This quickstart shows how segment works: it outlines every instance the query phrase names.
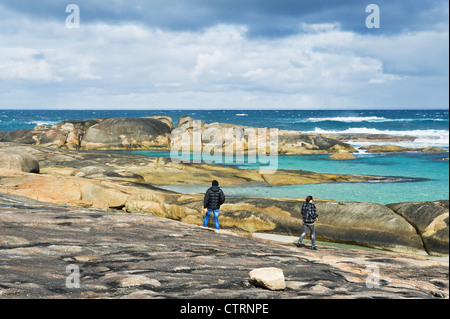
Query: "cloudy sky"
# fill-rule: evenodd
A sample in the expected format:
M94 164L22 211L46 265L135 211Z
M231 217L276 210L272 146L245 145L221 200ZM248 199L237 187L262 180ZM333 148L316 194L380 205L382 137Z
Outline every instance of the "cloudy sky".
M224 0L72 0L0 0L0 109L276 109L380 109L449 108L449 0ZM74 3L80 8L80 28L67 28L65 7ZM368 4L377 4L380 10L380 28L367 28L366 19L370 14L365 11Z

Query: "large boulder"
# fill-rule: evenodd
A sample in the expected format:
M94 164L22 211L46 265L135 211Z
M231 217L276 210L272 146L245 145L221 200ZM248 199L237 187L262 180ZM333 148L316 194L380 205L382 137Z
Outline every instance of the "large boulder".
M100 149L104 150L123 149L140 149L163 148L169 148L171 127L166 120L154 118L111 118L89 128L86 132L81 142L81 149Z
M34 145L38 145L46 147L62 147L67 145L69 137L74 129L73 126L64 125L66 126L54 125L56 126L37 126L32 129L21 129L15 130L8 132L1 138L1 142L9 142L23 144ZM70 148L79 148L79 142L73 142L73 136L70 137L70 142L75 144Z
M8 132L2 136L1 141L4 142L11 142L23 144L36 144L36 143L40 137L44 134L43 130L41 130L39 126L34 129L21 129L15 130Z
M320 154L346 152L357 152L351 145L337 140L330 136L267 128L252 127L223 123L206 123L195 119L191 117L183 116L178 121L177 128L172 131L171 138L171 150L203 151L205 147L214 148L225 153L231 153L236 154L241 153L245 154L249 151L255 150L275 153L274 147L277 154L293 155L304 154Z
M330 156L329 159L336 160L352 160L357 158L353 155L347 152L339 152L341 153L337 153Z
M280 130L278 138L279 140L279 153L284 155L313 154L331 154L343 152L357 152L353 146L337 140L330 136L318 134L305 133L294 131L290 131Z
M30 173L38 173L40 172L38 160L32 155L26 153L18 152L8 152L0 151L0 168Z
M431 254L448 254L449 250L449 200L441 200L443 201L410 203L401 203L386 205L405 219L414 226L418 233L422 238L425 249Z
M38 145L46 147L76 149L102 149L106 150L117 149L132 149L169 148L170 140L170 133L173 128L173 123L171 118L166 116L153 116L155 117L135 118L118 118L78 120L64 121L52 126L37 126L32 129L21 129L3 133L0 140L3 142Z
M396 251L417 252L424 252L424 248L420 237L413 226L401 216L397 214L391 209L384 205L373 203L347 202L316 202L319 218L317 229L318 238L336 242L351 243L359 245Z

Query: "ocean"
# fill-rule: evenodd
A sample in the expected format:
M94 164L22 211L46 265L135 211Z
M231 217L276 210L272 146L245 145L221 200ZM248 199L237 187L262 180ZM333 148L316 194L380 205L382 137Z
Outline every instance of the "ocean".
M449 110L310 110L123 110L0 110L0 131L7 131L32 128L38 125L53 125L65 120L118 117L137 117L163 115L172 117L176 126L179 117L186 115L207 122L218 122L260 127L275 127L280 129L325 134L348 133L362 133L417 136L415 142L363 143L349 143L358 149L369 144L393 144L411 148L440 147L449 150ZM309 195L319 198L344 201L375 202L383 204L401 202L449 199L449 162L442 159L449 157L448 153L423 153L409 152L393 154L371 154L361 151L356 155L356 160L346 161L330 161L327 155L290 156L279 156L278 169L292 169L312 171L322 173L356 174L386 176L413 177L413 181L397 183L388 182L368 183L337 183L288 186L223 188L228 196L247 196L289 198L303 198ZM184 186L168 186L164 188L180 192L205 192L205 186L197 186L192 183ZM153 151L138 151L133 153L149 156L170 157L169 152ZM239 168L255 168L253 164L238 164Z

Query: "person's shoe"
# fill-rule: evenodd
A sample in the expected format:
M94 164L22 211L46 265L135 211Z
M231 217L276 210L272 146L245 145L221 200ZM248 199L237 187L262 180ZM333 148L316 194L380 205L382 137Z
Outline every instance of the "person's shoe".
M295 245L299 248L302 248L306 246L303 244L297 244Z
M310 248L313 250L318 250L317 247L314 246Z

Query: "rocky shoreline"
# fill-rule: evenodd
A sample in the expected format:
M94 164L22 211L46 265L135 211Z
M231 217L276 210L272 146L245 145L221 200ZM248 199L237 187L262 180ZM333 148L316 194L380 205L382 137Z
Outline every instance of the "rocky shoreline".
M174 148L191 147L187 142L191 144L195 129L199 130L200 137L198 141L202 146L211 141L212 135L221 137L221 147L226 148L228 143L234 144L234 153L241 151L247 151L255 146L249 141L249 132L267 128L257 128L225 123L206 123L187 116L180 117L175 128L172 117L164 116L155 116L140 118L106 118L64 121L52 126L37 126L33 129L21 129L8 132L0 132L0 141L32 145L80 150L141 150L162 149L169 150ZM303 133L302 132L274 129L278 136L278 154L291 155L318 154L357 153L356 149L348 143L353 142L384 142L388 143L401 142L414 142L418 137L381 134L338 134L330 135ZM368 152L403 152L407 151L426 152L449 152L441 148L427 148L411 149L398 147L373 145L368 148Z
M319 251L299 249L290 244L278 244L227 231L216 231L163 218L114 212L95 209L77 208L46 203L19 196L0 193L0 299L69 299L122 298L127 299L160 298L212 299L353 299L357 298L422 299L449 298L448 261L422 256L363 251L322 246ZM264 289L250 280L249 272L263 267L273 267L284 271L285 288L281 290ZM77 287L74 278L75 270L79 272ZM374 277L374 271L380 272Z
M147 157L110 150L165 149L182 146L193 137L192 126L197 124L203 133L213 131L225 135L236 127L215 123L193 123L194 119L186 117L180 119L176 128L168 117L103 119L63 122L53 127L37 127L33 130L22 130L6 133L0 143L0 216L1 220L0 251L3 261L13 254L19 262L4 262L8 271L1 274L0 296L23 298L36 296L61 298L77 296L82 298L125 297L131 298L204 297L213 292L224 298L261 298L332 297L336 298L363 297L410 298L448 297L448 264L439 264L439 274L415 284L414 268L425 269L436 266L430 256L448 256L449 242L449 200L415 203L378 204L321 200L315 202L321 215L317 225L318 240L370 247L396 253L387 257L381 253L375 257L368 253L361 259L358 252L327 247L317 255L285 246L264 244L249 238L253 232L299 237L302 225L300 210L302 200L266 198L230 197L221 209L220 223L225 230L219 233L199 228L203 219L202 194L180 194L158 188L164 185L184 185L190 181L207 187L214 178L226 186L255 185L287 185L341 182L400 182L409 180L401 177L324 174L305 171L279 170L274 174L265 174L257 170L240 170L232 167L194 163L176 163L167 158ZM279 131L279 154L326 154L345 155L357 150L334 137ZM86 289L75 292L45 284L46 278L29 268L38 264L53 268L53 264L61 266L70 262L80 264L85 271L83 278L89 283ZM242 278L256 266L270 267L296 264L294 273L288 273L287 290L274 294L261 290ZM376 259L389 261L381 265L394 280L385 282L383 291L366 290L362 274L366 274L361 267ZM218 259L223 263L220 274L224 279L219 280L208 277L200 265ZM336 268L343 272L329 277L309 272L301 274L308 263L322 263L324 273ZM253 147L244 136L234 135L224 140L240 143L246 153ZM213 243L215 237L222 237L213 248L195 248L199 242ZM196 273L187 286L179 281L184 275ZM61 268L45 275L62 280ZM396 267L407 267L407 276L399 278ZM154 263L162 263L161 268L151 271L145 268ZM177 278L159 280L170 272L181 275ZM15 278L25 273L27 279L18 285ZM302 276L317 276L317 282L313 283ZM236 263L238 255L248 256L249 263L242 258ZM237 273L228 269L239 264ZM413 253L415 257L402 257L404 253ZM255 257L246 248L260 253ZM168 269L177 263L182 268ZM343 278L332 283L331 277ZM144 243L151 236L152 244ZM120 260L121 253L128 257ZM203 254L211 256L203 260ZM305 287L313 291L303 292Z
M278 170L274 175L262 175L256 170L241 170L216 165L172 163L169 159L155 158L118 153L107 153L95 151L76 151L7 143L0 143L0 154L26 154L25 159L29 172L39 170L40 174L21 172L9 169L0 169L0 192L19 195L51 203L79 207L104 209L169 218L196 225L202 225L202 194L190 194L182 195L158 188L159 185L170 185L185 184L192 179L198 184L208 186L213 179L219 179L222 185L270 185L330 182L343 182L392 181L389 177L319 174L311 172ZM448 255L448 201L383 205L372 203L359 203L328 201L317 201L321 216L318 227L321 240L354 244L400 252L411 252L434 255ZM249 232L265 232L298 236L302 226L300 212L301 200L235 197L227 200L221 211L221 225L226 228ZM36 158L31 163L29 157Z

